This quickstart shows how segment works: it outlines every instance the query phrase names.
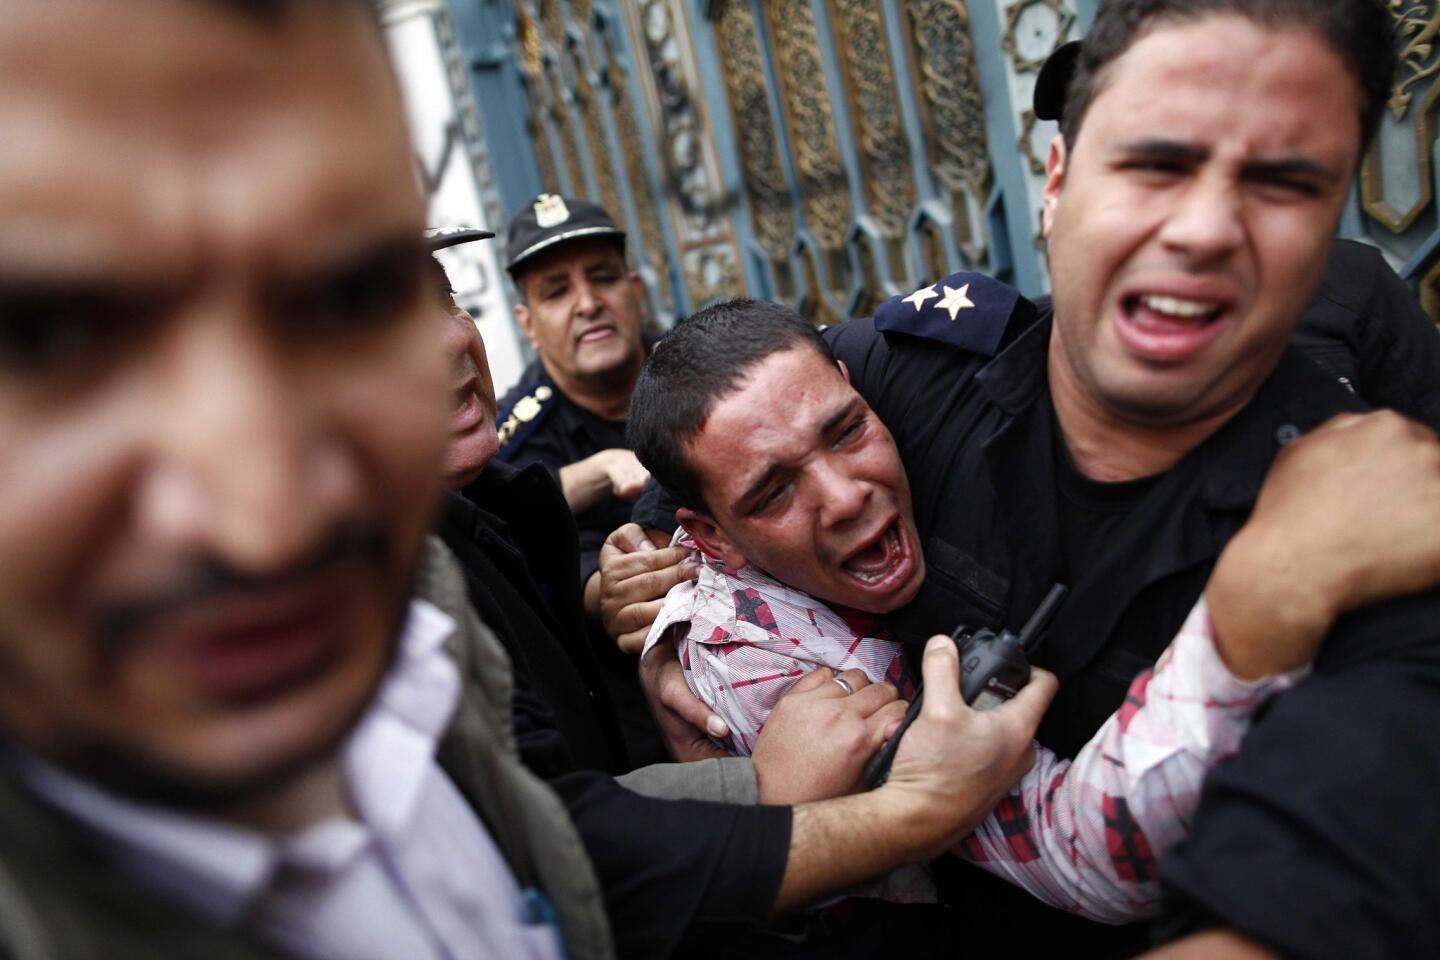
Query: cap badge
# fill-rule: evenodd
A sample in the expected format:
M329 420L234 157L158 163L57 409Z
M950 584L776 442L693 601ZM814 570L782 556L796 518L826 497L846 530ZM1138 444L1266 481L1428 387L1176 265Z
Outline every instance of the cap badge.
M563 223L570 218L570 212L562 197L554 194L541 194L537 199L534 205L537 226L543 230Z

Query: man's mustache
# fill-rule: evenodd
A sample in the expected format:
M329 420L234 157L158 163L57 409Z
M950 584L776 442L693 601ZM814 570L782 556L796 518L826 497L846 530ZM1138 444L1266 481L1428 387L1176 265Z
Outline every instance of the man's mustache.
M161 591L109 601L103 605L99 617L99 636L102 654L109 660L151 624L193 606L217 600L231 600L282 589L344 567L384 563L390 554L391 538L388 530L378 523L354 521L336 527L309 556L284 569L260 575L245 573L214 557L200 556L189 562L177 582L172 581Z

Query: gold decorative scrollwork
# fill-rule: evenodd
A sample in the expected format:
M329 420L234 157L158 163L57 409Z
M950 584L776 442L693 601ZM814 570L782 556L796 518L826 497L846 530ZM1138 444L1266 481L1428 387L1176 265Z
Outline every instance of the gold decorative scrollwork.
M516 14L519 44L522 55L523 70L532 78L536 78L541 74L543 67L543 55L540 34L535 22L523 7L517 7Z
M626 5L633 47L645 51L645 76L637 79L644 90L658 136L661 167L665 175L666 196L680 254L680 265L690 302L697 306L721 296L738 295L742 290L738 253L730 220L730 201L721 187L713 138L702 102L691 93L697 86L695 58L689 48L688 19L682 0L641 0Z
M1020 0L1009 8L1002 44L1017 72L1038 72L1049 55L1065 42L1075 21L1074 13L1068 8L1067 0ZM1039 47L1025 41L1039 41ZM1022 31L1028 31L1029 36L1022 36ZM1048 25L1040 22L1048 18Z
M851 113L865 169L864 183L869 209L883 237L900 238L915 203L915 189L907 145L899 114L889 51L879 6L868 0L831 0L832 17L837 27L837 46L845 65L846 80L851 94Z
M1392 117L1399 122L1411 114L1414 133L1414 161L1417 167L1418 196L1407 209L1398 209L1386 198L1382 138L1377 138L1368 151L1360 170L1360 194L1365 211L1392 232L1402 233L1409 229L1423 212L1431 206L1434 196L1431 155L1436 140L1435 111L1440 85L1433 80L1440 67L1440 52L1435 41L1440 34L1440 5L1433 0L1387 0L1389 9L1396 22L1397 40L1401 44L1399 76L1393 87L1388 106ZM1413 102L1418 86L1430 80L1430 88L1417 106Z
M540 0L539 11L539 18L544 27L550 43L557 49L563 46L565 34L564 15L561 4L561 0Z
M983 210L992 174L985 125L985 111L965 0L914 0L906 5L916 77L931 168L941 184L951 191L959 245L969 259L977 265L986 255L981 233L971 224L970 203Z
M1389 9L1396 22L1397 37L1402 46L1399 52L1398 76L1388 103L1389 109L1396 120L1403 120L1414 95L1414 87L1436 75L1440 68L1440 5L1433 2L1407 2L1403 0L1388 0Z
M670 275L665 265L665 245L660 218L662 214L657 204L640 144L644 142L629 88L627 73L614 58L613 51L609 55L608 76L614 114L627 166L627 173L645 256L660 284L659 296L662 302L673 307L674 302L670 284Z
M579 111L585 127L590 159L599 186L602 204L615 217L621 217L623 208L621 196L611 159L608 136L605 127L601 104L596 97L582 64L578 62L574 66L576 79L575 90L576 107Z
M770 0L763 5L776 55L790 139L795 159L807 226L822 249L828 252L842 250L851 218L847 178L841 160L822 68L816 25L808 0Z
M969 26L968 8L964 0L917 0L906 5L919 77L918 84L926 116L926 131L935 173L950 190L970 190L978 199L985 196L991 172L984 118L984 104Z
M570 185L569 189L572 194L581 195L588 193L578 139L568 104L558 92L566 87L557 74L560 68L553 60L549 65L550 107L554 128L559 141L562 155Z
M525 78L524 87L528 110L526 125L530 141L533 146L542 185L548 192L561 192L561 186L557 168L544 122L544 117L548 111L542 45L537 26L524 7L516 7L517 36L521 53L520 69Z
M1021 155L1025 158L1032 173L1038 176L1043 176L1046 171L1045 161L1040 157L1036 151L1033 139L1038 119L1032 107L1027 107L1020 114L1021 127L1017 142L1017 147Z
M743 172L743 179L757 241L778 271L787 263L795 237L794 214L778 147L761 57L760 41L750 5L742 0L726 0L716 14L716 33Z
M1440 317L1440 262L1436 262L1420 282L1419 287L1419 294L1422 307L1433 321Z

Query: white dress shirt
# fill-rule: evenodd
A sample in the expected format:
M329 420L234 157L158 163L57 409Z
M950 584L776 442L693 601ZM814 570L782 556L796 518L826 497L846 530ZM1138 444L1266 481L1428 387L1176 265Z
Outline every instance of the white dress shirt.
M533 894L522 893L483 824L434 759L436 748L458 704L461 678L443 645L456 623L431 603L412 601L395 663L369 708L343 746L342 765L348 795L359 819L329 819L288 836L272 836L219 821L125 800L32 758L23 763L30 784L46 799L101 834L135 875L223 924L246 927L298 955L329 960L555 960L563 955L556 929L534 919Z

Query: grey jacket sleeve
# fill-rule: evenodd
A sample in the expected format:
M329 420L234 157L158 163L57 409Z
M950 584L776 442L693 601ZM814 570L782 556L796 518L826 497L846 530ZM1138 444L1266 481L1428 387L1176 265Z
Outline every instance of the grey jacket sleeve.
M617 778L620 784L639 794L660 799L688 799L751 805L758 803L758 788L754 770L749 758L734 757L685 763L657 764L641 768Z

